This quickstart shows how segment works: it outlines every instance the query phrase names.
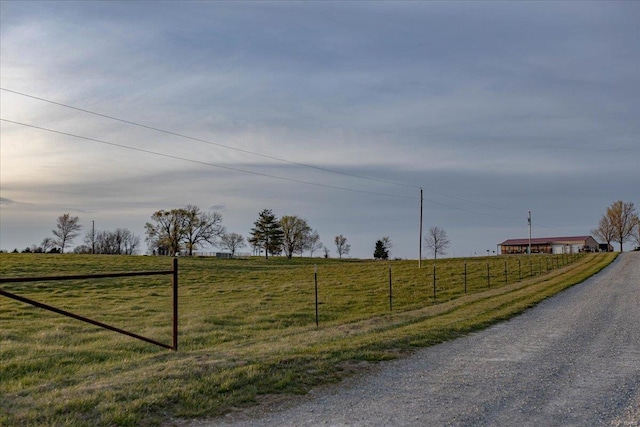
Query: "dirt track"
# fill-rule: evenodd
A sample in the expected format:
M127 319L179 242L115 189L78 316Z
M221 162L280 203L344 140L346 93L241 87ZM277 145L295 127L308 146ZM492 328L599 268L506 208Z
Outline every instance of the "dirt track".
M594 277L546 301L512 320L457 340L422 350L405 359L387 363L373 373L349 380L339 385L314 391L305 401L288 408L278 408L253 416L239 414L197 425L290 426L314 425L349 426L640 426L640 253L623 254L609 267Z

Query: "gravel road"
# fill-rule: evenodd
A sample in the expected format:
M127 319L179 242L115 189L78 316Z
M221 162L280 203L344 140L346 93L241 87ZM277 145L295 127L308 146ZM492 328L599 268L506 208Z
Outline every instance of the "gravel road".
M546 301L509 321L456 340L419 351L404 359L385 363L371 373L350 379L338 385L315 390L295 406L275 408L250 416L241 414L210 421L205 425L282 426L324 425L336 426L640 426L640 252L623 254L611 265L594 277Z

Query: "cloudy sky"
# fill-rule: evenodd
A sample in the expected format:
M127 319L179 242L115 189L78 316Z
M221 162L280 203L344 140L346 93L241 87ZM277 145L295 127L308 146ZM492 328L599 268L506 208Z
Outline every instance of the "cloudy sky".
M86 229L110 230L124 226L144 238L144 225L154 211L193 204L222 213L227 229L247 236L260 211L269 207L277 215L296 215L306 218L335 256L334 236L342 233L352 245L351 257L372 257L375 240L389 235L393 243L391 256L418 259L420 187L424 188L424 230L434 225L445 229L451 241L448 256L483 255L505 239L528 236L527 211L532 211L534 237L590 234L608 205L617 199L640 204L640 3L631 1L573 2L57 2L1 1L0 249L22 249L50 236L57 217L66 212L79 216Z

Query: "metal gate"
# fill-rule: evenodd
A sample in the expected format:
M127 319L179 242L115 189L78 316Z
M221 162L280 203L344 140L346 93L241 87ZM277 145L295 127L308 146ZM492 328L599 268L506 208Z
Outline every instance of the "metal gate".
M172 319L173 328L172 333L172 344L166 344L98 321L27 298L0 289L0 295L60 314L69 317L106 329L126 335L161 347L177 351L178 347L178 259L174 258L171 270L161 271L147 271L93 274L87 275L54 276L40 277L32 277L0 278L0 284L6 283L76 280L87 279L111 278L141 276L164 275L172 275L173 308Z

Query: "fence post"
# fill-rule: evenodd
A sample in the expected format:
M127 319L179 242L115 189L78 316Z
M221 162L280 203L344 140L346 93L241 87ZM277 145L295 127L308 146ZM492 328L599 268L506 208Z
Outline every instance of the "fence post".
M314 275L315 295L315 319L316 325L318 328L319 324L319 320L318 299L318 290L317 269L317 264L314 264Z
M490 289L490 264L488 259L487 264L487 280L488 286Z
M464 292L466 295L467 291L467 262L465 259L464 266Z
M507 260L505 260L504 265L505 281L505 285L508 284L508 267Z
M539 267L538 265L539 269L539 273L542 274L541 260L540 258L538 259L539 263L538 261Z
M392 273L391 266L390 263L388 267L389 277L389 306L391 312L393 309L393 301L392 282Z
M521 264L521 260L522 259L518 258L518 269L519 277L519 281L522 281Z
M436 299L436 265L434 260L433 271L433 293L434 303Z
M173 261L172 285L173 289L173 350L176 351L178 350L178 259L174 256Z

